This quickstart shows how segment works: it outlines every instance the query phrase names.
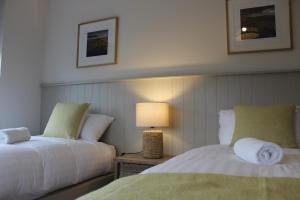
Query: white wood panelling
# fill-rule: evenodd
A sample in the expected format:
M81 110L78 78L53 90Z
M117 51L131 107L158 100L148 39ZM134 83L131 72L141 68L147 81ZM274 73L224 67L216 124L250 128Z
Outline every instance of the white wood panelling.
M70 85L52 86L43 86L42 95L42 128L44 128L54 106L58 102L92 102L92 111L90 112L107 114L114 117L116 120L107 132L103 140L116 146L119 152L139 152L142 148L142 129L135 128L135 104L138 102L149 101L168 102L171 106L171 127L164 129L164 149L165 153L175 155L183 152L192 148L210 144L216 144L218 141L218 111L221 109L228 109L237 104L257 104L261 105L270 104L300 104L300 73L281 73L279 74L241 75L223 76L194 76L163 78L140 79L119 81L108 83L97 83Z

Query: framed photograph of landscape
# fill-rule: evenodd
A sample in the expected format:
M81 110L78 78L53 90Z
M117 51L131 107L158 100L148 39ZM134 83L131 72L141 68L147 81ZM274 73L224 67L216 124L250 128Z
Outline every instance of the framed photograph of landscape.
M254 52L266 51L287 50L292 49L292 39L291 10L290 0L226 0L227 16L227 44L229 54L239 53Z
M78 38L77 61L77 68L96 66L116 64L117 55L117 47L118 25L118 20L117 16L112 18L108 18L90 22L83 23L78 25Z

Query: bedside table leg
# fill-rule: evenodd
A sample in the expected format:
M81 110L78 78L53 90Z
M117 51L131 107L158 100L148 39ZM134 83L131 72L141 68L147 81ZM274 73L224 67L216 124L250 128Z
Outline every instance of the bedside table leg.
M114 172L114 176L115 180L119 178L120 174L120 162L115 162Z

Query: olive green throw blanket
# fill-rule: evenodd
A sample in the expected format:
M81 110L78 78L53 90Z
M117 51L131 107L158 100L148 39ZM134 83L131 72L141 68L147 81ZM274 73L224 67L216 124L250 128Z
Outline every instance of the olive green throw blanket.
M118 180L101 189L80 198L80 200L169 200L167 199L174 200L300 200L300 179L282 178L268 178L246 177L241 177L221 175L205 174L166 174L157 174L137 175L124 178Z

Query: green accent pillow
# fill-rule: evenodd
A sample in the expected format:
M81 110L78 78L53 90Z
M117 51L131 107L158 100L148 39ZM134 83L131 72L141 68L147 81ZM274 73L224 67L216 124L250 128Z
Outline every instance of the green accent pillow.
M90 104L86 103L82 104L69 104L57 103L51 115L47 125L44 131L44 132L43 136L50 137L56 137L70 139L77 139L80 133L83 122L85 118L87 112L89 108Z
M236 122L234 134L232 139L231 146L239 139L249 137L263 140L275 143L282 147L289 148L295 148L296 146L295 136L294 129L294 124L295 106L285 105L262 106L240 105L234 108L236 118Z

